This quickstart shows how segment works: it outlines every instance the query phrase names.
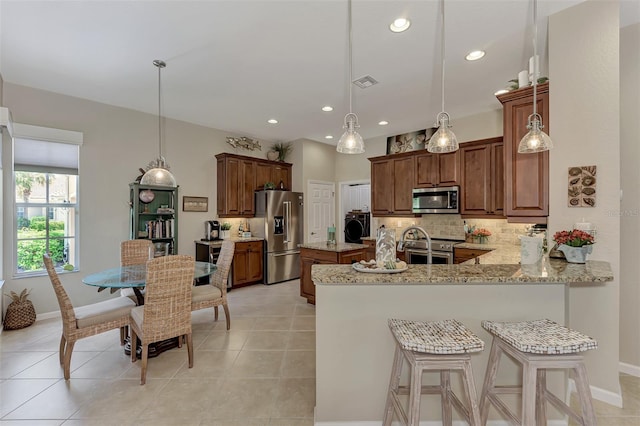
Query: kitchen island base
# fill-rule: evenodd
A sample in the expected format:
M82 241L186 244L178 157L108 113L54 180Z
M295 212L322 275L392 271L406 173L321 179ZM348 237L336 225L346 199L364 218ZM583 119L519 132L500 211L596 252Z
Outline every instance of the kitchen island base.
M566 323L566 285L501 285L458 284L454 285L364 285L344 286L316 285L316 424L343 424L347 422L382 420L395 345L387 324L388 318L430 321L454 318L458 320L489 345L492 337L481 326L481 320L488 319L499 321L520 321L547 318L562 324ZM436 421L442 417L438 398L428 398L422 401L422 420ZM482 384L489 353L485 351L471 355L475 383ZM498 383L517 383L520 374L515 363L502 362ZM557 396L566 394L564 372L552 372L548 378L548 386ZM424 385L435 385L439 376L424 375ZM453 381L454 392L461 392L461 383ZM494 411L489 418L499 418ZM548 418L555 419L551 411Z

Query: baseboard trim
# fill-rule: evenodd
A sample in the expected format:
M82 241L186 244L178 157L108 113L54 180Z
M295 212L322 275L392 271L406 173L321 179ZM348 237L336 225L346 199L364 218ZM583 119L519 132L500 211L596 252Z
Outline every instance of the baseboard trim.
M619 364L619 372L631 375L636 377L640 377L640 366L630 364L621 362Z
M623 403L622 399L621 392L616 393L600 388L594 386L590 386L591 395L593 399L601 401L619 408L623 408ZM569 385L568 387L570 392L576 392L575 380L569 378Z

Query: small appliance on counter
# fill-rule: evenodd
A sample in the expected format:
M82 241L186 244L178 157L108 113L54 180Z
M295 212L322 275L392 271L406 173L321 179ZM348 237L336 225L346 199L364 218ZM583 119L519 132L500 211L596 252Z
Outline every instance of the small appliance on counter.
M205 238L201 239L204 241L212 241L221 239L220 236L220 222L215 220L205 221Z

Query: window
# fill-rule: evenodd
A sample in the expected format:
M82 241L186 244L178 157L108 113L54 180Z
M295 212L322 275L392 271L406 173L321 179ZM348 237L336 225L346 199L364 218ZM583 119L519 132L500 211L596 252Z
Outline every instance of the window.
M78 232L79 217L78 200L78 190L79 180L78 173L79 143L72 141L61 143L58 136L55 141L15 137L20 129L33 130L35 126L23 126L15 125L14 141L14 200L15 260L14 273L15 277L41 275L45 273L42 257L45 252L50 254L56 267L71 265L77 270L79 263ZM78 132L65 132L74 136Z

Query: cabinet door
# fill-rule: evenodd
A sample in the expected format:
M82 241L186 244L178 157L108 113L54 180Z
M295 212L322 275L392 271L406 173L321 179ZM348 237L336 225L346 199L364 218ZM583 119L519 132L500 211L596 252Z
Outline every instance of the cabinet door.
M278 182L275 182L272 178L272 167L270 164L260 163L256 163L256 167L255 172L256 173L255 182L256 183L254 189L257 190L263 190L266 183L269 182L274 183L276 186Z
M415 165L414 158L410 157L393 160L393 214L412 214L412 206L413 202L412 195L412 190L414 185Z
M312 265L316 263L312 258L304 257L300 257L301 267L300 290L300 296L307 298L308 303L315 304L315 287L312 281L311 276L311 271Z
M504 199L505 195L504 170L504 147L503 143L494 143L492 146L491 156L492 154L491 181L491 200L492 202L491 209L494 215L504 217Z
M236 243L235 248L232 265L233 277L232 284L234 287L249 282L249 271L247 267L248 261L248 255L247 246L243 243Z
M484 215L490 213L491 208L490 203L491 159L491 145L486 144L469 146L461 146L462 177L461 206L461 214L466 215Z
M254 199L254 193L256 177L255 174L256 166L255 162L247 160L241 160L239 166L240 167L239 176L240 185L239 190L240 214L246 216L252 216L255 214Z
M519 154L517 150L519 142L528 131L527 127L528 117L532 112L532 89L521 92L527 95L515 98L505 95L499 97L504 106L504 139L505 161L505 215L514 221L525 221L530 218L539 222L539 218L548 216L549 157L547 152L528 154ZM544 131L549 133L548 84L538 87L537 111L541 116L545 126Z
M247 261L246 267L247 271L247 282L257 282L262 281L263 277L263 257L262 242L252 242L248 244L246 261Z
M437 154L436 157L438 176L437 184L440 186L451 186L460 184L459 161L459 151L449 153Z
M274 184L279 187L280 182L283 182L286 190L292 190L291 185L291 176L290 174L291 170L291 166L279 165L273 165L272 168L272 176Z
M240 197L239 193L240 187L239 176L240 178L240 160L233 158L225 158L217 160L217 206L218 214L224 216L241 215Z
M343 252L339 254L338 263L343 264L350 264L358 262L361 260L365 259L366 254L366 250L359 250L357 251Z
M437 180L436 155L436 154L425 152L415 156L415 174L416 178L415 183L415 187L432 187L436 186Z
M394 195L393 178L393 165L392 160L378 160L371 163L371 175L372 211L373 215L390 215L393 211L393 199Z

